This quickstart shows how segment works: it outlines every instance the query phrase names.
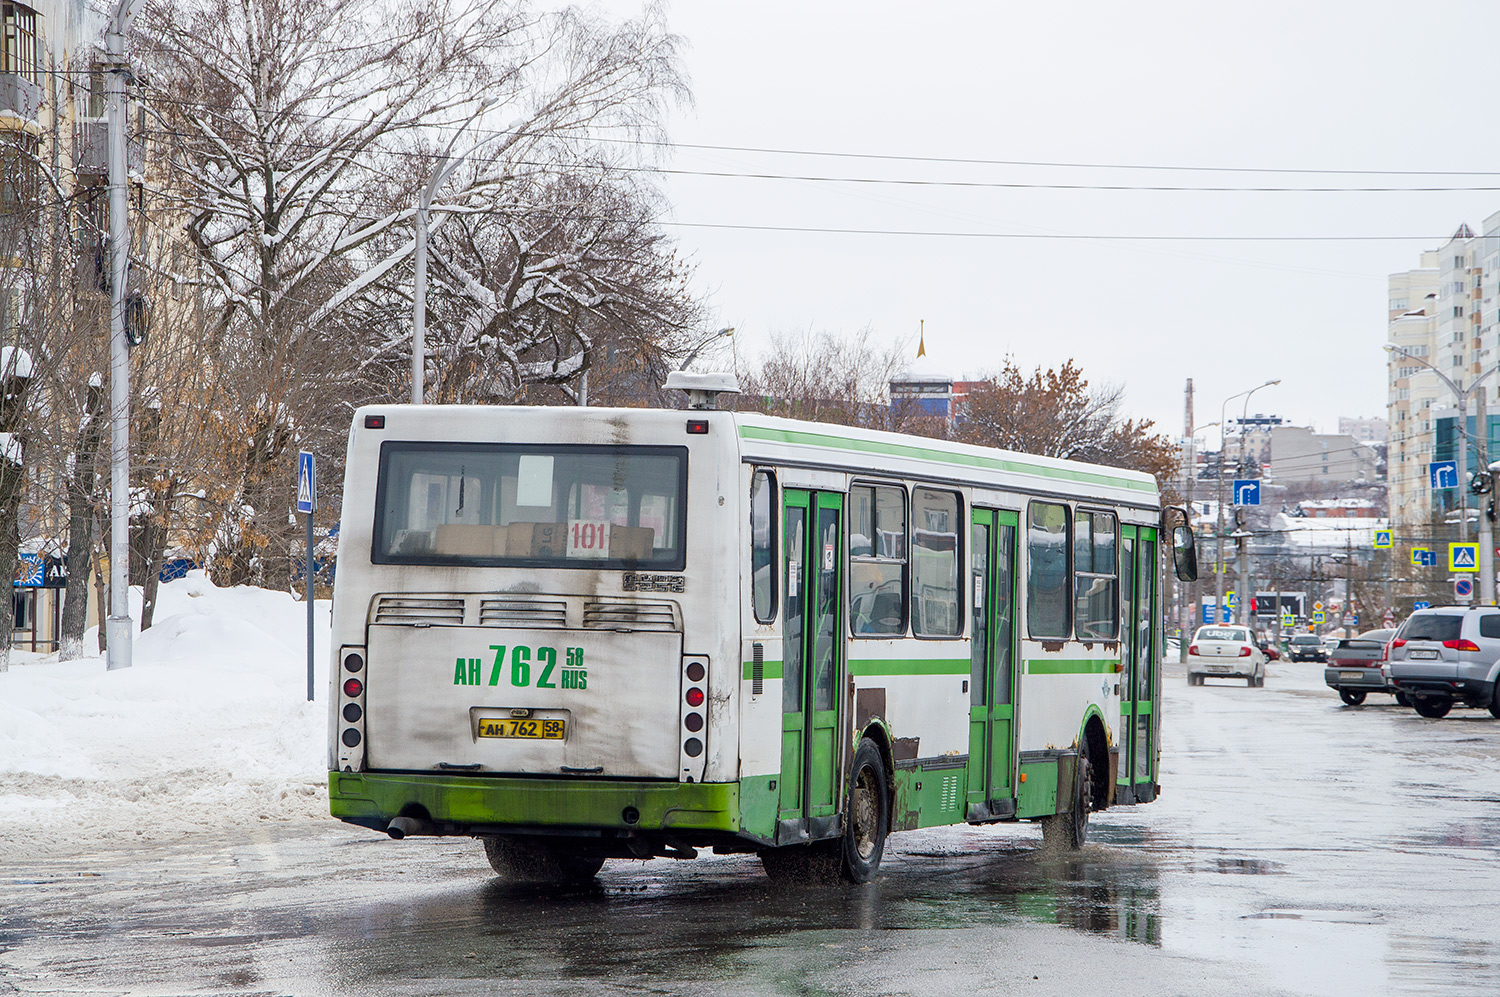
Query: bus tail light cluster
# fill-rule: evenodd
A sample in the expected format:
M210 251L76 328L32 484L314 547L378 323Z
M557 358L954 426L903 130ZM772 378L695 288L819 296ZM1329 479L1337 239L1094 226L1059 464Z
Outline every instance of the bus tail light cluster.
M363 770L365 753L365 697L367 676L365 647L343 646L339 655L339 680L338 712L335 723L338 731L338 767L340 771L355 772Z
M683 657L682 694L680 702L679 752L680 756L680 780L684 782L702 782L706 759L708 700L708 658L700 656Z

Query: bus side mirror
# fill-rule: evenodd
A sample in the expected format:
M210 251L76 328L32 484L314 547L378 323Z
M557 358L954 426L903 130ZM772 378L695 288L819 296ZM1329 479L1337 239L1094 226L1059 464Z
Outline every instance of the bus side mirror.
M1174 573L1179 580L1186 581L1196 580L1198 576L1198 568L1196 550L1196 539L1191 527L1186 511L1176 507L1168 507L1164 512L1164 518L1169 525L1172 542Z

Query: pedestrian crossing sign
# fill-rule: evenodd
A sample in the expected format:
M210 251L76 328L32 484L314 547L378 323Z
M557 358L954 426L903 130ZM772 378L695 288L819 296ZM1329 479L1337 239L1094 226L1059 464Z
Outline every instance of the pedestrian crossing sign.
M1449 572L1478 572L1478 543L1449 543Z
M1418 546L1414 546L1411 550L1410 560L1412 565L1417 566L1427 566L1429 562L1429 558L1432 553L1430 548Z
M1379 549L1392 547L1392 534L1390 530L1376 530L1374 533L1374 548Z
M1319 610L1313 613L1313 621L1316 623L1321 623L1325 621L1325 615L1323 611Z

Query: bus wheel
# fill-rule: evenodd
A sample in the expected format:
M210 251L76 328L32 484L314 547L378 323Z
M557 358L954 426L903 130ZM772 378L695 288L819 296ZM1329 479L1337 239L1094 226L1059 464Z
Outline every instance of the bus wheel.
M865 883L872 879L878 870L889 826L889 796L885 765L879 749L870 738L861 739L853 761L843 843L842 876L851 883Z
M593 879L602 867L604 859L568 853L555 846L521 838L488 835L482 837L487 859L495 872L508 881L518 883L564 885L585 883Z
M1091 802L1093 798L1093 768L1086 750L1079 752L1078 759L1079 770L1074 797L1069 810L1041 819L1044 848L1050 851L1075 850L1081 849L1086 839Z
M1357 706L1362 704L1365 700L1367 695L1365 691L1359 690L1339 689L1339 696L1344 703L1350 706Z

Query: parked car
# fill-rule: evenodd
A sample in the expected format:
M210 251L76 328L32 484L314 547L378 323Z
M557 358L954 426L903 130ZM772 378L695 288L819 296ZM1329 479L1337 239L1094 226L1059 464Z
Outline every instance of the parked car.
M1268 662L1279 661L1281 657L1280 652L1276 645L1264 638L1257 640L1257 645L1265 656Z
M1417 610L1402 625L1389 645L1389 677L1395 690L1405 695L1420 715L1431 718L1444 717L1456 704L1489 709L1492 715L1500 719L1500 610L1493 607L1453 607Z
M1327 658L1327 652L1321 638L1313 634L1294 634L1287 642L1288 660L1293 662L1300 661L1312 661L1325 662Z
M1382 667L1386 661L1388 644L1395 633L1395 629L1376 629L1339 641L1337 646L1328 656L1328 666L1325 670L1325 683L1337 692L1344 703L1351 706L1357 706L1363 703L1370 692L1394 692Z
M1251 687L1264 686L1266 658L1258 646L1250 630L1246 627L1208 625L1199 628L1188 648L1187 667L1189 685L1203 685L1206 678L1244 678Z

